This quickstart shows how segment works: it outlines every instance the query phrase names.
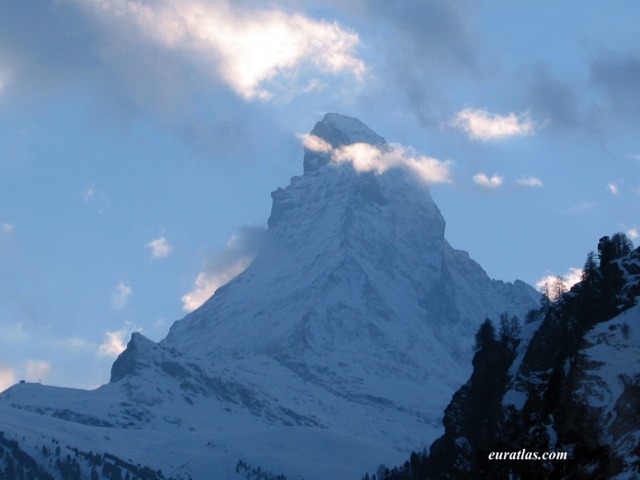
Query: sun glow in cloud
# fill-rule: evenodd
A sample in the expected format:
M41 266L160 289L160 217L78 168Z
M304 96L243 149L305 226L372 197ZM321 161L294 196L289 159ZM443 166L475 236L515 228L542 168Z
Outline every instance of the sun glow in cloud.
M538 290L544 293L546 291L552 301L558 300L560 291L568 292L575 284L581 281L583 273L582 269L572 267L562 276L547 275L536 282L536 286Z
M91 2L76 1L82 6L92 9L97 15L119 21L118 28L123 24L135 26L136 30L157 44L167 49L184 53L198 66L207 70L215 70L230 86L233 90L247 100L256 98L269 99L274 94L262 85L279 77L294 77L302 65L311 66L318 71L331 74L349 72L360 78L365 70L365 64L353 54L360 40L357 34L343 29L336 23L318 21L301 14L284 12L275 8L249 11L226 1L208 2L200 0L185 1L171 0L148 4L130 0L95 0Z
M104 337L105 337L103 343L98 348L97 355L115 358L126 349L126 344L132 332L142 332L141 328L135 328L131 322L126 322L120 330L105 332Z
M517 115L513 113L503 116L480 109L467 108L458 113L451 124L455 127L464 131L473 139L486 141L489 140L497 140L510 137L530 135L535 132L535 125L529 118L528 113L524 113Z
M221 287L225 285L249 267L265 241L265 229L253 227L243 227L229 239L224 249L211 259L204 272L200 272L195 281L194 289L182 297L183 310L190 312L198 308Z
M203 272L199 273L195 281L195 289L182 297L183 305L183 310L190 312L201 306L204 302L214 294L217 289L231 281L248 267L253 259L249 257L244 257L229 265L227 269L213 274Z
M484 188L489 188L491 189L499 187L503 184L504 178L500 176L494 174L492 177L488 177L485 173L481 172L473 176L473 181L478 185Z
M454 163L449 160L443 161L430 157L417 154L410 149L398 144L389 144L378 146L365 143L355 143L334 149L326 141L314 135L302 135L304 146L308 149L320 153L327 153L331 155L331 159L336 163L351 162L355 170L359 172L374 172L380 175L390 168L405 168L417 176L421 181L430 184L451 182L451 167Z
M0 365L0 392L3 391L16 383L16 375L14 369L12 368Z

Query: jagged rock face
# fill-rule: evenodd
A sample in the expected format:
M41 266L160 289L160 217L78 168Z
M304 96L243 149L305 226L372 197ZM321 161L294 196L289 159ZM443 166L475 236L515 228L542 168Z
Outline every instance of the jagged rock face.
M204 305L173 325L167 337L157 344L136 333L113 366L111 383L96 391L70 396L66 408L62 393L56 401L56 410L91 411L91 418L108 420L111 429L126 428L131 438L147 438L145 431L161 432L181 447L171 456L151 455L151 449L135 450L145 465L161 464L185 477L204 478L213 465L232 472L238 458L259 458L262 466L278 466L279 471L308 478L349 478L384 461L389 463L411 449L425 447L440 431L441 414L452 393L468 377L475 331L482 319L508 311L521 316L538 304L538 294L522 281L511 284L489 279L484 270L465 253L451 247L445 239L445 221L426 188L401 169L389 169L382 174L357 172L350 163L334 163L330 150L305 150L304 175L292 179L290 185L273 193L273 207L264 244L255 260L242 274L216 292ZM385 149L386 141L358 120L329 113L311 132L333 149L360 142ZM46 413L47 398L17 389L12 396ZM189 446L191 462L186 464L178 453ZM132 433L131 421L139 417L140 431ZM308 459L323 457L322 466L309 464ZM280 459L283 449L290 452L289 464Z

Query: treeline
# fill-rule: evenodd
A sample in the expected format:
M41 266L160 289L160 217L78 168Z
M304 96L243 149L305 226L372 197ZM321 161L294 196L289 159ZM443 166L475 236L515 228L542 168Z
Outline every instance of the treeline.
M0 478L4 480L54 480L58 478L69 480L178 480L172 477L165 477L161 470L154 470L148 467L130 463L114 455L107 453L100 454L82 451L76 448L66 447L68 453L64 454L58 442L53 440L55 447L41 446L40 452L45 462L39 462L21 448L19 442L5 437L4 432L0 432Z
M607 321L634 305L640 293L640 249L635 250L630 239L623 232L599 239L596 252L588 253L584 266L581 281L568 291L558 284L548 289L539 309L528 313L525 323L543 320L527 347L516 376L511 378L509 370L518 351L521 326L518 318L501 315L497 329L490 319L483 321L476 334L476 352L473 359L473 372L468 382L455 393L442 418L446 433L433 443L428 451L414 452L403 465L392 468L380 466L375 474L364 474L362 480L417 480L449 478L607 478L625 469L640 471L640 465L627 465L609 446L598 441L597 418L574 396L575 378L585 366L580 363L580 351L585 333L599 322ZM544 451L565 446L574 453L567 462L489 461L488 454L492 451ZM513 381L521 382L521 390L527 399L519 411L503 405L502 400L507 389L513 387ZM623 337L628 337L630 326L625 324L621 328ZM557 438L551 439L550 429Z
M287 480L286 476L282 474L274 474L266 470L264 470L260 467L254 467L243 460L239 460L236 466L236 473L243 474L246 480Z

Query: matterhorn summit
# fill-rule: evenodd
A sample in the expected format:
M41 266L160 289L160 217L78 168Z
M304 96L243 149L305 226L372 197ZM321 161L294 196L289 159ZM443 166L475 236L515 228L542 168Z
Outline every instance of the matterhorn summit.
M408 452L426 447L442 432L442 414L453 393L470 376L475 332L485 317L496 318L504 312L522 317L538 304L538 293L524 282L507 283L490 279L466 252L453 249L445 239L445 222L423 181L397 161L389 167L382 164L387 157L398 160L393 146L357 119L331 113L318 122L305 140L304 173L272 193L273 204L262 248L246 270L216 292L202 306L174 324L166 338L157 344L136 333L113 365L110 383L92 392L27 384L14 386L0 396L0 416L12 419L6 435L25 437L25 450L37 452L41 438L59 438L64 428L64 443L83 451L103 452L162 472L166 478L221 479L248 478L258 468L293 479L358 478L381 463L393 464L405 458ZM81 470L91 468L78 460Z

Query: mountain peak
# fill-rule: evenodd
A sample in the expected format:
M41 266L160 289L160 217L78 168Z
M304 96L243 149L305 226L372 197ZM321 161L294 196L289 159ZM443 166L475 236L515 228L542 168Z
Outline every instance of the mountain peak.
M344 146L356 143L365 143L373 145L383 145L387 143L385 139L379 135L358 119L337 113L327 113L321 121L317 122L310 134L325 141L334 149ZM328 163L330 156L327 152L317 152L305 147L304 166L304 172L307 173L317 170L321 165Z

